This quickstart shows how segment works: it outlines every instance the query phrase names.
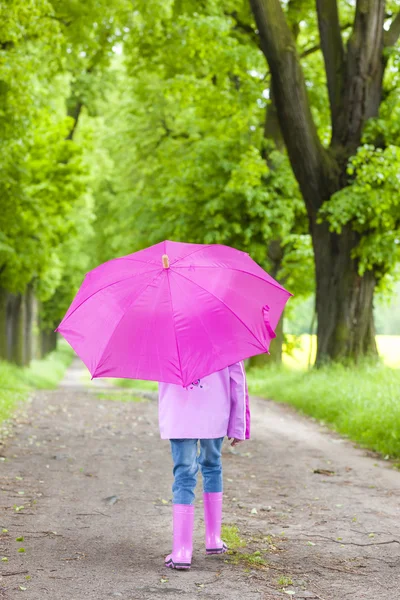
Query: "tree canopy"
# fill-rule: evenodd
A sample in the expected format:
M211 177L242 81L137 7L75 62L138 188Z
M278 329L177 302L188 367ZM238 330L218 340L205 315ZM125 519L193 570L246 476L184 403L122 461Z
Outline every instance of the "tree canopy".
M319 272L338 278L333 257L345 238L353 285L371 274L372 288L384 288L395 274L399 258L399 205L397 187L400 172L398 2L379 0L382 50L379 56L382 78L376 112L364 114L359 133L344 143L350 117L346 112L346 79L364 51L358 28L366 28L375 6L343 0L329 2L261 0L251 3L246 0L151 0L92 0L82 3L71 0L11 0L0 2L0 198L0 287L8 293L22 294L32 285L41 303L41 328L50 331L58 324L87 270L114 256L129 253L165 238L195 242L230 244L246 251L298 296L307 298L314 290L314 260L317 265L317 298L335 296L328 284L323 292ZM261 11L272 11L273 31L266 30ZM340 308L325 303L318 321L324 323L326 309L340 315ZM319 264L324 248L331 248L330 266ZM316 230L326 231L326 246L316 244ZM307 189L320 190L312 200Z

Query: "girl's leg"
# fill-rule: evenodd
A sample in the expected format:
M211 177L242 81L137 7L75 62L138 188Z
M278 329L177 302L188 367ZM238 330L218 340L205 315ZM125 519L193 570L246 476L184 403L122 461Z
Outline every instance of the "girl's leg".
M192 552L193 546L192 542L194 521L194 491L196 484L198 468L197 461L197 440L187 439L180 440L171 440L171 448L174 466L173 471L174 476L173 491L173 548L172 553L165 558L165 565L170 568L179 569L189 569L191 565Z
M198 440L194 439L170 439L173 462L174 464L173 468L174 482L172 487L173 495L173 504L185 504L189 505L194 504L195 496L194 490L196 486L198 469L197 456L197 444Z
M206 536L206 554L220 554L227 551L227 546L221 539L222 505L223 489L222 472L221 451L223 438L200 440L201 449L200 454L199 461L203 478L204 515Z

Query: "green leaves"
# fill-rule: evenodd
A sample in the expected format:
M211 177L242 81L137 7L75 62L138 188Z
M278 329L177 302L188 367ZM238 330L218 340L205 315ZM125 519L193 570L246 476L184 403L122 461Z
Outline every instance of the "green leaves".
M367 270L373 270L378 280L391 271L400 258L400 246L399 242L400 228L400 198L398 193L400 166L400 147L391 144L384 149L365 143L350 161L347 171L353 182L336 194L322 207L321 216L327 218L333 230L340 232L342 227L350 223L352 227L359 235L359 242L353 251L353 256L359 260L360 275Z
M96 185L97 220L94 224L99 251L95 262L101 262L116 255L128 253L166 238L196 242L229 244L249 252L265 267L271 267L268 246L273 239L279 239L294 259L297 236L306 234L305 210L287 157L265 142L263 132L265 113L266 66L251 31L251 19L247 2L239 7L228 2L206 2L200 8L197 3L186 1L174 7L174 11L164 10L157 15L141 12L133 24L125 42L127 73L119 72L120 94L113 93L112 109L104 106L105 126L97 141L103 151L105 147L113 163ZM303 255L310 273L310 253Z

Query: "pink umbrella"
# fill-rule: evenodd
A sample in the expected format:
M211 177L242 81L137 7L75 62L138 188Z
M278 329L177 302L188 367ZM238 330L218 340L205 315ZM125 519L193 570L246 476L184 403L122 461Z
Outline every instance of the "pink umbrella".
M62 334L86 365L93 378L106 377L145 379L187 385L196 380L251 356L267 352L277 324L290 294L245 253L226 246L189 244L165 241L140 251L102 264L88 273L61 323L56 330Z

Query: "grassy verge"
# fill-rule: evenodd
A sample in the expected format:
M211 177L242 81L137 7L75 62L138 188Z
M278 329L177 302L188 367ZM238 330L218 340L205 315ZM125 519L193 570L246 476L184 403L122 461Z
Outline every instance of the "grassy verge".
M17 402L26 399L29 393L33 389L55 389L63 376L66 368L72 361L74 354L71 348L66 343L61 341L57 350L51 353L42 360L34 360L28 368L21 368L5 361L0 361L0 423L10 417Z
M249 370L249 389L252 394L291 404L302 412L324 422L336 431L346 435L362 445L391 457L400 458L400 370L381 365L367 365L351 368L338 365L307 371L296 369L270 367Z
M138 403L145 402L145 398L135 395L131 393L116 392L112 391L113 392L102 392L96 393L96 397L101 400L111 400L121 402L134 402Z
M134 380L124 378L126 379L114 379L113 382L119 387L131 389L141 391L158 391L158 386L157 382L144 380Z

